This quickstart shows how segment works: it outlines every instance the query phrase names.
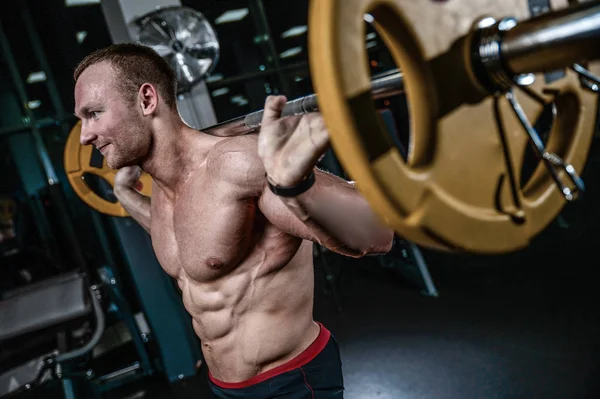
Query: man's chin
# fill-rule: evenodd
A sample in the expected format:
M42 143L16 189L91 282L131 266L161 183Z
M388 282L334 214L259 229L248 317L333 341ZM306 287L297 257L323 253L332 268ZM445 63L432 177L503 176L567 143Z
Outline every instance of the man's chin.
M118 170L121 169L125 167L133 166L137 166L140 164L137 162L129 162L108 160L108 158L106 164L110 169L114 170Z
M127 166L127 164L123 162L116 161L107 158L106 160L106 164L108 167L109 168L113 170L118 170L126 166Z
M105 156L106 165L113 170L117 170L121 169L125 167L133 166L137 166L141 165L142 161L142 157L134 157L130 155L126 157L120 156L112 151Z
M113 162L110 162L107 158L106 164L109 169L113 170L117 170L121 168L122 167L118 164Z

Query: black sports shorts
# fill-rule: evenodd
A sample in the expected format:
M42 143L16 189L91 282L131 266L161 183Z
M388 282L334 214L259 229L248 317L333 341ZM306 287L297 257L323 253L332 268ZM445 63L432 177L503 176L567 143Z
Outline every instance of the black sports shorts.
M260 374L248 380L237 383L229 383L220 381L214 378L209 374L209 382L214 395L219 399L265 399L269 398L286 399L342 399L344 388L339 348L334 336L319 322L320 334L308 348L295 358L284 364Z

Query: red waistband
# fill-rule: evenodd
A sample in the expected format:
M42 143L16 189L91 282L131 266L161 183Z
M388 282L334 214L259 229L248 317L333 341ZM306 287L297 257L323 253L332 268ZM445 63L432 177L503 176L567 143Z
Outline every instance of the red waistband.
M289 361L283 364L249 379L241 382L231 383L221 381L216 379L208 371L208 375L213 384L225 389L229 389L244 388L261 382L281 374L303 366L312 360L324 349L328 342L331 334L329 330L320 323L316 322L320 326L320 331L318 336L309 347L297 356Z

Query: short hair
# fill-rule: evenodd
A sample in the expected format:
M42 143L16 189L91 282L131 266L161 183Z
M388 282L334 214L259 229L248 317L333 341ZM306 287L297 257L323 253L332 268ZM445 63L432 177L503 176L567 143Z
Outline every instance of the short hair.
M150 83L155 85L159 94L171 109L176 109L176 101L177 81L173 69L161 56L150 47L132 43L122 43L111 45L93 52L87 56L79 63L74 72L75 83L87 68L95 64L106 61L116 69L118 75L116 81L118 88L125 97L134 100L142 84Z

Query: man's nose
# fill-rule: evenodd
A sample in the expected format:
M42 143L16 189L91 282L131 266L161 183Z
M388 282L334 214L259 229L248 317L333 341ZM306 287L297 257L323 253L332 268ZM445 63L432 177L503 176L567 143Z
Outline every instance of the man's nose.
M80 143L83 145L88 145L92 143L97 137L97 135L93 133L90 129L86 127L85 123L82 123L82 125L80 135Z

